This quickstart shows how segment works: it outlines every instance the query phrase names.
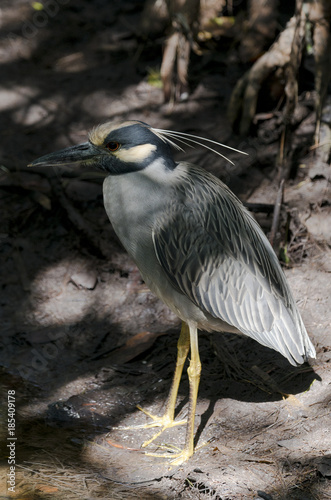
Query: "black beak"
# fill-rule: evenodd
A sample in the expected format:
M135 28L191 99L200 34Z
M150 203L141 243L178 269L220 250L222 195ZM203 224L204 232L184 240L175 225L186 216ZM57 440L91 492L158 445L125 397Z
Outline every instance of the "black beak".
M90 161L94 162L98 156L102 154L100 150L95 146L89 142L87 142L82 144L74 146L52 153L48 154L37 159L28 165L29 167L42 166L51 166L68 165L80 163L85 163Z

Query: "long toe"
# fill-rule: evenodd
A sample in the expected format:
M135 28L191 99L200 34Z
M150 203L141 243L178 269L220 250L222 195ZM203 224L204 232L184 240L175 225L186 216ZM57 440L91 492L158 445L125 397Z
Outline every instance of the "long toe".
M180 465L188 460L193 454L192 452L185 448L182 450L176 453L172 453L173 448L169 446L163 446L169 449L170 450L166 453L161 453L145 452L146 455L149 456L160 458L167 458L169 461L169 466L171 467Z
M155 427L162 427L162 430L153 437L149 442L151 442L166 429L176 426L185 424L188 422L185 420L181 420L177 421L172 418L167 412L162 416L154 415L147 410L137 405L137 408L150 418L152 419L152 422L141 424L129 426L119 426L115 429L125 430L140 429L147 429ZM147 444L144 443L143 446L147 446L148 442L146 442Z

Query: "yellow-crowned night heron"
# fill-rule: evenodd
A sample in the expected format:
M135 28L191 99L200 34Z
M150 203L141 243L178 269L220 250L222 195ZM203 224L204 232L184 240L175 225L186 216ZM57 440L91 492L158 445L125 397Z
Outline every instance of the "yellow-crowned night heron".
M295 302L273 249L259 226L236 197L219 179L197 166L182 162L175 163L171 149L175 140L196 142L196 136L157 129L139 121L128 121L120 123L105 123L90 131L88 142L41 157L33 162L33 166L63 165L80 163L100 169L108 174L103 185L103 191L105 208L114 229L125 248L135 262L148 286L183 322L178 344L178 355L174 377L164 417L154 417L151 426L161 426L161 431L144 445L148 444L166 428L178 424L174 420L175 403L184 363L190 348L191 354L188 372L190 388L188 417L185 446L173 462L178 465L194 453L194 420L201 367L199 356L197 330L242 333L283 354L293 365L301 363L309 357L315 357L315 350L308 336Z

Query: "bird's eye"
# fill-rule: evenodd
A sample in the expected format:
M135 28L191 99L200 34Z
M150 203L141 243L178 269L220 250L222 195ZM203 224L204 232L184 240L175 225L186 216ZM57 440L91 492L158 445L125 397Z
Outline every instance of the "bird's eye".
M114 152L118 150L120 148L120 144L117 142L110 142L106 144L106 147L109 151Z

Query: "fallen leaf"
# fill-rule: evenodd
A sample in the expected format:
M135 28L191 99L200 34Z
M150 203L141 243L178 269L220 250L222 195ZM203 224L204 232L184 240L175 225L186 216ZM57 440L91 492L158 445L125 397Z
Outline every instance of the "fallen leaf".
M151 332L147 331L143 331L135 335L131 338L122 346L112 352L108 359L112 362L119 364L125 363L130 361L150 348L158 337L165 334L165 332L159 333Z
M36 489L44 493L54 493L58 492L58 488L54 486L51 486L42 484L38 484L37 486L36 484Z

